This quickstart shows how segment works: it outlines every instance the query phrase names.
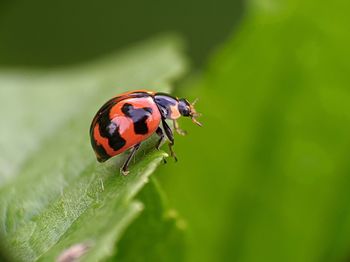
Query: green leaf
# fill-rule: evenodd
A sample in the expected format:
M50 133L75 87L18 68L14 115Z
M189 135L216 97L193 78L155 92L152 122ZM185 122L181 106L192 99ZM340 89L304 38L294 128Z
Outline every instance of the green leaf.
M198 83L188 83L181 95L190 98L200 97L196 106L202 115L203 129L196 128L188 120L182 123L189 134L186 138L177 137L175 148L180 161L176 166L171 164L159 170L166 185L167 194L193 229L189 261L306 261L345 261L349 260L350 234L350 175L349 149L350 145L350 66L349 2L339 0L331 1L270 1L252 1L243 23L232 38L210 62L208 69Z
M103 259L114 254L116 242L121 238L123 232L144 207L141 202L132 200L147 181L149 176L166 155L164 152L151 150L152 142L141 150L127 177L120 176L118 169L125 156L119 156L104 164L98 164L91 148L88 133L90 123L93 116L101 104L112 96L127 90L140 89L149 89L169 91L168 82L178 77L184 72L185 64L176 40L164 38L151 41L93 63L62 70L40 71L2 72L0 76L0 117L6 125L0 132L0 174L2 186L0 190L0 232L4 248L13 258L20 261L53 260L66 249L77 244L88 245L88 250L84 257L84 261L95 261Z
M168 208L162 192L160 192L160 187L155 177L151 177L151 183L142 190L138 197L145 206L145 210L126 231L122 240L118 243L119 251L116 256L111 261L139 262L146 261L164 261L171 262L184 261L185 255L185 250L184 229L186 225L182 219L178 218L176 211Z

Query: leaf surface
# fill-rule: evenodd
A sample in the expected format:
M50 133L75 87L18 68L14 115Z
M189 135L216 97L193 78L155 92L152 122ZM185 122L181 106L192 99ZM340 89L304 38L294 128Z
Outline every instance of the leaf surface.
M0 116L5 126L0 131L0 233L4 249L18 261L53 260L64 250L76 244L82 244L90 247L84 257L84 261L94 261L103 259L114 254L116 243L125 229L141 211L143 207L142 202L133 200L137 193L146 183L150 175L166 154L152 149L152 141L142 148L136 161L131 165L130 174L126 177L119 175L119 167L125 156L121 155L103 164L98 164L91 148L88 131L91 120L101 104L111 97L128 90L141 89L148 89L168 92L170 81L182 75L186 67L177 41L173 39L161 38L134 47L129 50L89 64L70 68L47 71L36 71L0 72Z

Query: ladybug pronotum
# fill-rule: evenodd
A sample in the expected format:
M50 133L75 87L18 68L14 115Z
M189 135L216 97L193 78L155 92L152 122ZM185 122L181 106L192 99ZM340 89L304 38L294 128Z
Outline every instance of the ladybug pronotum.
M202 126L196 119L199 115L194 108L194 103L190 103L185 99L179 99L168 94L144 90L138 90L130 92L124 93L113 98L108 101L102 106L93 119L90 129L90 139L98 161L103 162L131 148L131 150L120 171L123 175L128 175L128 166L131 160L139 148L141 143L155 133L160 137L155 147L159 149L164 139L169 139L169 147L172 157L176 158L175 154L172 148L174 144L174 138L173 133L165 119L173 120L174 129L180 134L185 135L184 131L180 129L176 120L181 116L190 117L195 124Z

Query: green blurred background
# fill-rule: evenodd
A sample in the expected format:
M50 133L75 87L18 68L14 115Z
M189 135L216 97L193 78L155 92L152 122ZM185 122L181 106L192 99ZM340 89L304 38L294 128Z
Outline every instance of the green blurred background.
M176 137L176 150L180 162L161 166L156 172L169 201L187 223L187 261L350 261L350 164L349 160L350 144L349 134L350 128L350 69L349 4L345 1L277 1L272 0L238 1L129 1L19 1L1 1L0 8L0 62L2 67L55 67L86 61L148 38L158 33L177 32L184 37L192 67L186 78L176 84L175 94L192 99L199 97L198 111L202 112L203 128L196 127L185 118L180 123L189 133L187 137Z
M196 0L164 1L157 0L145 1L118 1L110 0L94 1L90 0L84 1L46 1L42 0L26 1L18 0L14 1L2 0L0 4L0 64L6 66L54 66L82 62L111 52L135 42L147 39L157 34L167 32L174 32L181 33L186 39L192 61L198 64L204 63L211 49L227 37L242 15L243 9L243 0L200 1Z

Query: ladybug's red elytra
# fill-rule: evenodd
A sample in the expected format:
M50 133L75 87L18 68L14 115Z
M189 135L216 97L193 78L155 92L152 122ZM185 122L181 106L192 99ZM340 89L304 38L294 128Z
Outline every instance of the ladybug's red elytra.
M171 155L176 159L175 153L172 148L174 144L174 138L173 133L166 121L167 118L173 120L174 128L179 134L184 135L184 131L180 129L176 120L181 116L190 117L195 124L202 126L196 119L200 114L195 111L194 106L195 102L190 104L186 99L179 99L168 94L144 90L138 90L130 92L124 93L113 98L108 101L102 106L93 119L90 129L90 139L98 161L103 162L131 148L129 155L121 168L121 174L128 175L128 166L131 160L139 148L141 143L155 132L160 138L155 148L159 149L164 139L168 138Z

